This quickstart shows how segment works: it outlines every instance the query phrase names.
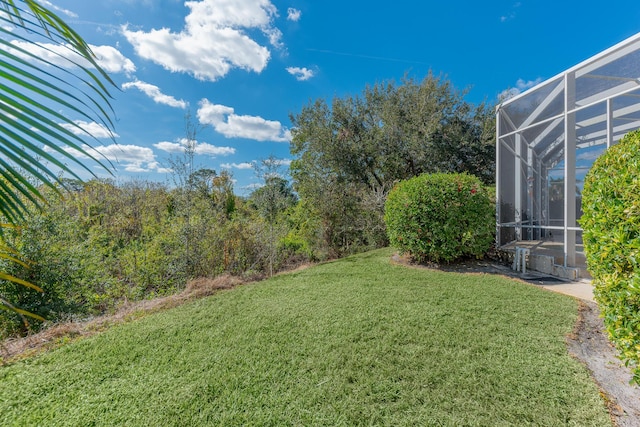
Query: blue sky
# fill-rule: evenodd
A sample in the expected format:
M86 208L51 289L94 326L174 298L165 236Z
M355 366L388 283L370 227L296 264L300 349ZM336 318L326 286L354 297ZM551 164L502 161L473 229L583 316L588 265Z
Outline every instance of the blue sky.
M217 170L228 169L234 174L236 194L248 194L258 182L251 164L272 155L282 159L285 165L289 159L290 113L296 113L312 99L358 94L368 84L391 79L398 81L406 74L419 79L431 70L448 78L458 89L469 88L468 102L495 101L504 90L520 91L549 78L640 31L640 5L636 1L616 0L606 3L591 1L442 1L230 0L41 0L76 29L92 47L120 89L112 91L114 97L116 145L107 137L95 148L114 162L118 180L138 179L171 182L168 157L179 154L185 134L185 114L190 114L197 129L196 165ZM89 123L81 124L100 136L100 129Z

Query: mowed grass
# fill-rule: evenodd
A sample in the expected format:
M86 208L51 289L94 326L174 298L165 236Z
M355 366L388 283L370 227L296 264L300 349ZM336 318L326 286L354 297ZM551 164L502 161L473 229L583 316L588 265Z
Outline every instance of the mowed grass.
M391 251L383 249L227 291L165 312L154 314L29 360L0 369L0 425L153 426L321 426L385 425L390 426L452 426L549 425L603 426L611 424L602 399L585 369L568 355L563 338L571 331L577 316L577 303L572 299L498 276L446 273L390 265Z

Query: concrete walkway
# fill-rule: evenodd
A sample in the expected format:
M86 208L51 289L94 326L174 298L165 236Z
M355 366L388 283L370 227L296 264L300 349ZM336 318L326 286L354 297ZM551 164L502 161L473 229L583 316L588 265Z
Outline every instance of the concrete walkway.
M590 279L580 279L576 281L570 281L558 278L531 270L524 274L515 271L505 265L493 264L493 271L496 273L519 279L542 288L588 301L594 301L593 291L593 287Z
M590 280L586 279L581 279L577 281L569 281L533 272L522 275L516 273L511 276L551 291L560 293L589 301L594 301L593 288Z
M593 291L593 287L590 281L585 280L574 282L541 284L540 286L546 289L585 300L594 301Z

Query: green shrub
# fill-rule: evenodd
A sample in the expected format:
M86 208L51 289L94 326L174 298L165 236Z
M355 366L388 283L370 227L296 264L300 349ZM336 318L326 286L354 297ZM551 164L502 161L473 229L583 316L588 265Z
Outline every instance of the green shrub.
M588 267L593 279L595 298L600 307L609 336L620 352L620 356L628 366L634 366L634 381L640 385L640 131L635 131L625 136L620 143L612 147L596 160L586 178L583 193L583 215L579 222L584 230L583 238Z
M399 183L389 194L385 207L385 221L390 243L403 253L409 253L413 259L422 262L449 262L465 257L482 257L491 246L495 235L495 208L486 189L476 177L465 174L433 174L419 176Z

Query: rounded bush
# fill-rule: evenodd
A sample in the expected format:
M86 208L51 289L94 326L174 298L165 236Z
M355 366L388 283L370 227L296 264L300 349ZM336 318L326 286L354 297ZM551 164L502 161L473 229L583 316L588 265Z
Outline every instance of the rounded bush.
M418 176L397 184L388 196L385 206L385 222L390 243L402 253L407 253L415 260L421 262L449 262L466 257L482 257L490 247L495 238L495 208L487 191L478 178L467 174L431 174Z
M584 230L583 239L587 260L588 268L593 278L595 299L600 307L609 336L620 352L620 356L627 364L634 367L634 381L640 385L640 130L626 135L618 144L610 148L596 160L586 177L582 198L583 215L579 221Z

